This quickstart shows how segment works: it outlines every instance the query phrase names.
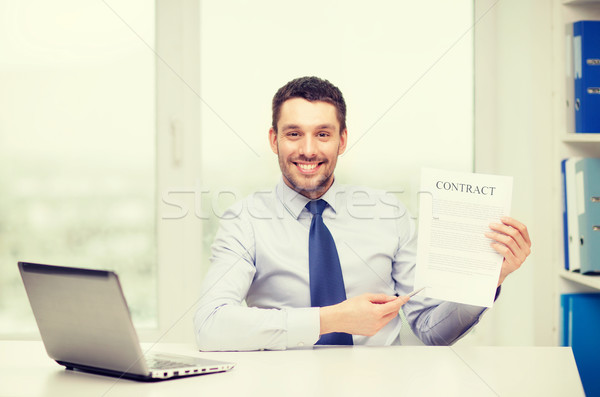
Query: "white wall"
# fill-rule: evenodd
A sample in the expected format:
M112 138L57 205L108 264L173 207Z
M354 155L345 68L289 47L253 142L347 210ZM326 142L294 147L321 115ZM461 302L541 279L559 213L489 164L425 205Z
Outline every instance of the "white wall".
M476 171L515 175L512 215L527 225L533 242L532 253L521 269L506 280L501 297L486 319L486 327L493 330L493 338L488 342L499 345L553 345L557 343L552 337L555 284L553 230L554 222L553 177L558 171L558 165L553 163L552 104L552 2L505 0L477 2L476 17L484 15L476 28Z
M201 96L212 108L202 105L202 183L208 186L235 187L240 195L256 188L270 188L279 171L265 141L270 118L270 100L275 90L285 82L300 75L315 74L328 78L342 88L349 105L350 152L341 159L337 175L347 181L389 187L414 188L419 167L425 165L467 170L471 167L469 130L472 105L469 95L472 66L464 61L472 43L469 36L462 36L473 27L471 18L448 17L457 6L385 2L385 13L381 7L362 8L351 2L337 8L314 9L318 4L309 2L290 13L274 3L257 13L250 3L240 2L234 7L216 2L202 2L201 7ZM505 282L500 300L463 344L524 345L552 345L554 289L553 250L543 249L553 243L547 214L552 213L552 201L546 198L552 194L552 161L551 118L552 4L548 2L506 0L500 1L476 1L476 109L475 166L477 171L515 176L512 215L528 225L534 244L533 253L522 268ZM238 164L231 159L244 159L246 186L239 186ZM417 18L421 15L432 24L426 26ZM406 196L405 201L414 208L416 201ZM226 174L214 173L214 169L232 171ZM427 44L414 45L417 38ZM342 23L332 28L337 19Z
M239 0L231 2L203 1L200 7L201 28L200 59L202 110L202 179L205 184L234 188L244 193L260 188L273 188L279 174L276 158L267 144L267 134L271 118L271 99L277 89L293 78L308 75L316 75L330 80L342 90L348 105L349 150L340 158L336 175L343 182L410 190L417 181L419 169L424 165L466 170L472 169L473 77L472 52L472 5L470 1L375 1L370 3L351 1L305 1L300 4L272 0L256 2ZM415 209L416 200L407 194L404 200ZM239 177L242 167L245 171L243 181Z

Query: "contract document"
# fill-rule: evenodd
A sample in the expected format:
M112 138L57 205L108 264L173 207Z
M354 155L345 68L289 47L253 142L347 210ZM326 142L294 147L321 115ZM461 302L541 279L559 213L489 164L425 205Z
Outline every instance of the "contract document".
M491 246L492 241L483 234L490 231L489 223L501 223L500 216L509 215L511 202L513 181L512 177L471 173L464 173L426 168L422 170L419 197L418 243L415 281L414 290L426 287L421 294L427 297L485 307L492 307L494 299L503 259Z

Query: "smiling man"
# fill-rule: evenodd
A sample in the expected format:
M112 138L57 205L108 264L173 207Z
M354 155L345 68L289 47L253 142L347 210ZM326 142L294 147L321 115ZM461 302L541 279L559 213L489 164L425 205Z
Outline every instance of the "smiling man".
M405 207L391 195L378 190L337 184L334 175L337 159L346 149L348 133L346 127L346 107L341 91L329 82L315 77L303 77L290 82L278 90L273 99L273 119L269 134L270 145L278 160L283 177L272 193L251 195L233 207L224 215L212 249L211 266L202 285L201 297L195 320L197 342L201 350L239 350L280 349L317 344L351 344L388 345L397 343L401 324L398 310L403 310L414 333L426 344L445 345L454 343L478 322L485 308L407 295L413 288L416 253L416 228ZM498 287L508 274L519 268L529 254L531 244L526 227L512 218L503 218L503 223L490 225L489 237L492 245L504 258Z
M282 172L284 183L295 191L311 199L315 199L323 195L333 183L337 157L345 151L347 134L346 129L341 130L336 109L331 103L320 101L309 101L303 98L291 98L280 105L278 122L269 131L270 144L272 149L278 156L280 168Z

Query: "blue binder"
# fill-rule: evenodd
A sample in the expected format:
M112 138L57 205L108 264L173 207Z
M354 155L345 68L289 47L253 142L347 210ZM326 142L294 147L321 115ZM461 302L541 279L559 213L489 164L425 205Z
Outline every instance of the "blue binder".
M600 317L600 293L587 293L583 294L567 294L561 295L561 313L562 323L561 342L562 346L571 346L584 389L586 396L600 396L600 378L598 374L598 357L600 357Z
M564 263L565 270L569 270L569 230L568 226L567 205L567 194L566 175L565 166L568 159L563 159L561 162L561 171L562 193L562 202L563 206L562 210L563 214L563 241Z
M578 21L573 24L573 42L574 90L575 133L600 133L600 21Z
M600 158L581 158L575 164L575 182L576 188L579 231L581 273L600 273Z

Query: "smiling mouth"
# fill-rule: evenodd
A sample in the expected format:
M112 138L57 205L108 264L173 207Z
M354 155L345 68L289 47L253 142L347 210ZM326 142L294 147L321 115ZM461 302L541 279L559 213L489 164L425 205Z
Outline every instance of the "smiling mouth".
M309 174L315 172L324 163L320 162L311 162L305 163L307 162L301 163L297 162L293 162L299 170L303 173Z

